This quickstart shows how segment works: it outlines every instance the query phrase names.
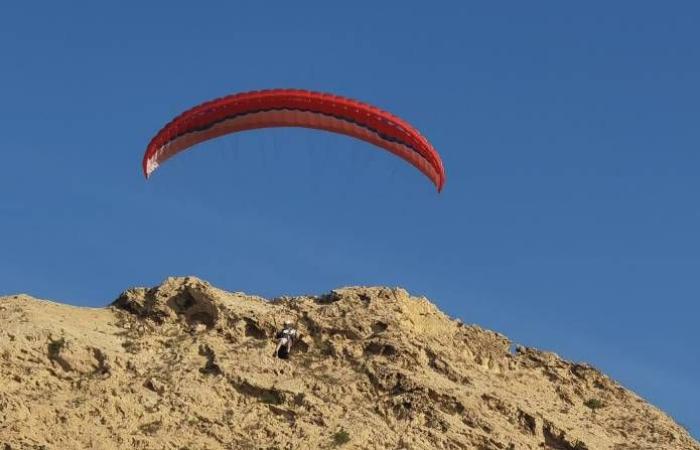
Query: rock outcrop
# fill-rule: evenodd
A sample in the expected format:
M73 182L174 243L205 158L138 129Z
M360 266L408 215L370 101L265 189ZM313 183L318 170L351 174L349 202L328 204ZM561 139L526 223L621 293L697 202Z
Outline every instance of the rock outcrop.
M170 278L159 287L128 289L109 308L77 308L20 295L0 298L0 446L4 450L31 449L365 449L419 449L700 450L700 444L665 414L589 365L569 362L552 353L513 345L505 336L447 317L425 298L414 298L402 289L355 287L339 289L320 297L285 297L272 300L219 290L196 278ZM287 361L273 358L275 331L285 318L295 321L303 336Z

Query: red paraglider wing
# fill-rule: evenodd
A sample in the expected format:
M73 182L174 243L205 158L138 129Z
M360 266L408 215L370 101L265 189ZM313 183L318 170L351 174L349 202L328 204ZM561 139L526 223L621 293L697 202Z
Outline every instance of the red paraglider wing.
M428 141L411 125L389 113L367 104L334 95L293 89L276 89L235 94L204 103L185 112L170 122L151 140L143 157L143 171L147 178L161 164L174 155L201 142L227 134L240 131L271 127L302 127L319 129L347 135L373 144L391 152L412 164L428 177L440 192L445 182L444 168L439 155Z

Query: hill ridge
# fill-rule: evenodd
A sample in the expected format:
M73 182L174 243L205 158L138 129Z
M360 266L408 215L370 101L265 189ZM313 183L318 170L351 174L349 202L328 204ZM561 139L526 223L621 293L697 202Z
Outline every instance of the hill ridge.
M667 449L700 450L700 444L669 417L589 364L569 362L550 352L514 345L504 335L448 317L425 297L413 297L402 288L343 287L320 296L285 296L270 300L237 292L227 292L195 277L171 277L157 287L128 289L106 308L80 308L36 299L24 294L0 298L0 368L0 443L5 449L133 448L138 449L307 449L332 448L363 449L529 449L596 450ZM285 318L294 321L303 335L288 361L273 358L274 334Z

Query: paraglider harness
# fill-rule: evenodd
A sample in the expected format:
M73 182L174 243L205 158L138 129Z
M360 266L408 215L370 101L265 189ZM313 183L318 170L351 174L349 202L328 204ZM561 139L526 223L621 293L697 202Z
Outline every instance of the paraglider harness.
M276 357L283 359L289 358L289 353L292 347L295 342L300 336L295 324L294 326L290 327L285 327L280 331L276 333L275 337L278 343L278 349L275 354ZM279 342L284 339L284 343Z

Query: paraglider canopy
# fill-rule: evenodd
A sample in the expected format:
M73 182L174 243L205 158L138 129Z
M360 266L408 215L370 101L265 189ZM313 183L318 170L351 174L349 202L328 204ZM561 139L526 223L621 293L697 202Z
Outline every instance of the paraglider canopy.
M248 130L273 127L302 127L318 129L346 135L371 143L396 155L413 165L429 178L440 192L445 182L445 172L440 156L428 141L409 123L387 112L367 104L336 95L293 89L273 89L234 94L201 104L181 114L162 128L150 142L144 155L142 164L144 175L148 178L158 166L174 155L204 141L228 134Z

